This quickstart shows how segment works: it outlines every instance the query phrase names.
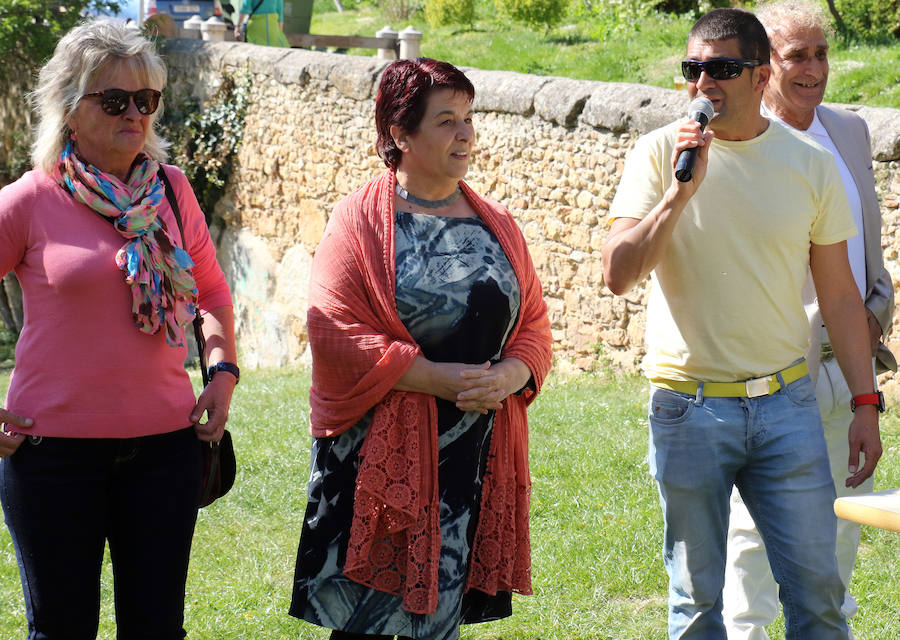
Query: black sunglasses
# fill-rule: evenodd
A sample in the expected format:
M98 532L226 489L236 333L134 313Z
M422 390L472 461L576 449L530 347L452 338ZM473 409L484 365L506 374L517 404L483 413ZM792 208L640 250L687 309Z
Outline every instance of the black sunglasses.
M135 106L142 115L149 115L157 111L161 92L156 90L147 88L131 92L116 88L84 94L83 98L94 97L100 97L100 108L108 115L117 116L125 112L128 108L130 100L133 98Z
M694 60L684 60L681 64L683 77L690 82L697 82L704 70L710 78L717 80L725 80L737 78L741 75L745 67L755 67L761 64L756 60L748 60L724 58L718 58L704 61Z

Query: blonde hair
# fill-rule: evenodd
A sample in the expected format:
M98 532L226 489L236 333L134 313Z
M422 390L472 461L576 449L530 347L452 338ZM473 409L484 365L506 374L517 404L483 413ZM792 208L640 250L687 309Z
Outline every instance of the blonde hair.
M808 0L775 0L771 2L761 3L755 10L756 15L765 28L770 40L773 34L780 33L790 28L821 29L827 38L833 35L833 28L821 4Z
M31 154L34 165L49 173L54 169L71 133L67 121L78 105L88 86L101 75L117 65L124 65L151 88L162 90L165 85L167 72L165 65L151 42L136 29L114 20L98 19L85 22L74 28L59 41L51 58L40 70L36 89L29 96L38 119ZM162 100L160 106L150 117L150 124L143 151L158 162L166 160L169 143L156 132L155 125L162 113Z

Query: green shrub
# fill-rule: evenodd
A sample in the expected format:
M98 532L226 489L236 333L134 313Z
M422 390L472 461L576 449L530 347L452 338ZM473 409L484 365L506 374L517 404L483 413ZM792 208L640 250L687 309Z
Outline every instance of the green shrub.
M250 83L249 74L236 77L225 75L218 91L203 106L190 99L173 104L170 87L166 88L165 96L168 100L161 124L162 133L172 144L171 154L173 163L182 169L190 181L209 225L215 205L224 193L225 187L232 170L232 163L242 139L246 112L249 101Z
M695 13L699 11L699 0L663 0L658 6L659 11L667 13L684 14L684 13L693 12Z
M499 12L518 22L533 28L543 25L546 33L551 28L556 25L565 17L568 7L568 0L494 0Z
M421 0L380 0L379 5L385 18L389 20L410 20L414 14L421 10Z
M475 14L475 0L428 0L425 5L425 19L431 27L453 24L465 24L472 25Z
M603 0L585 0L573 6L573 14L577 21L586 25L592 25L587 30L594 39L606 41L612 36L621 36L627 33L640 30L640 26L644 18L655 14L659 9L660 0L618 0L614 2Z
M715 8L720 8L739 7L747 3L733 0L662 0L658 5L658 10L665 13L682 14L691 12L698 16Z
M871 39L878 40L890 37L900 38L900 0L835 0L835 7L843 20L845 31L850 35L865 39Z

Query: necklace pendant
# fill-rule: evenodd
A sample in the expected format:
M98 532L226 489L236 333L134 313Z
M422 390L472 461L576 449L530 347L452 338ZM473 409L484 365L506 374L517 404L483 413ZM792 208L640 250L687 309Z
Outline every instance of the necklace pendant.
M458 185L453 193L446 198L439 200L428 200L417 197L411 194L405 189L398 182L395 189L396 193L403 199L409 202L428 209L438 209L449 205L456 201L462 194L461 189Z

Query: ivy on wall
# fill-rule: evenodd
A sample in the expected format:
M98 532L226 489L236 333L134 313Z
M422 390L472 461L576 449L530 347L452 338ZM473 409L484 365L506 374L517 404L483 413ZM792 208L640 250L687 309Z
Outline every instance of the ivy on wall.
M233 161L242 140L245 119L250 93L250 74L240 74L235 76L225 75L217 92L201 105L191 97L180 99L175 98L170 88L166 89L166 111L160 123L161 134L172 143L171 161L182 169L188 178L209 224L215 206L224 193L227 182L233 168Z

